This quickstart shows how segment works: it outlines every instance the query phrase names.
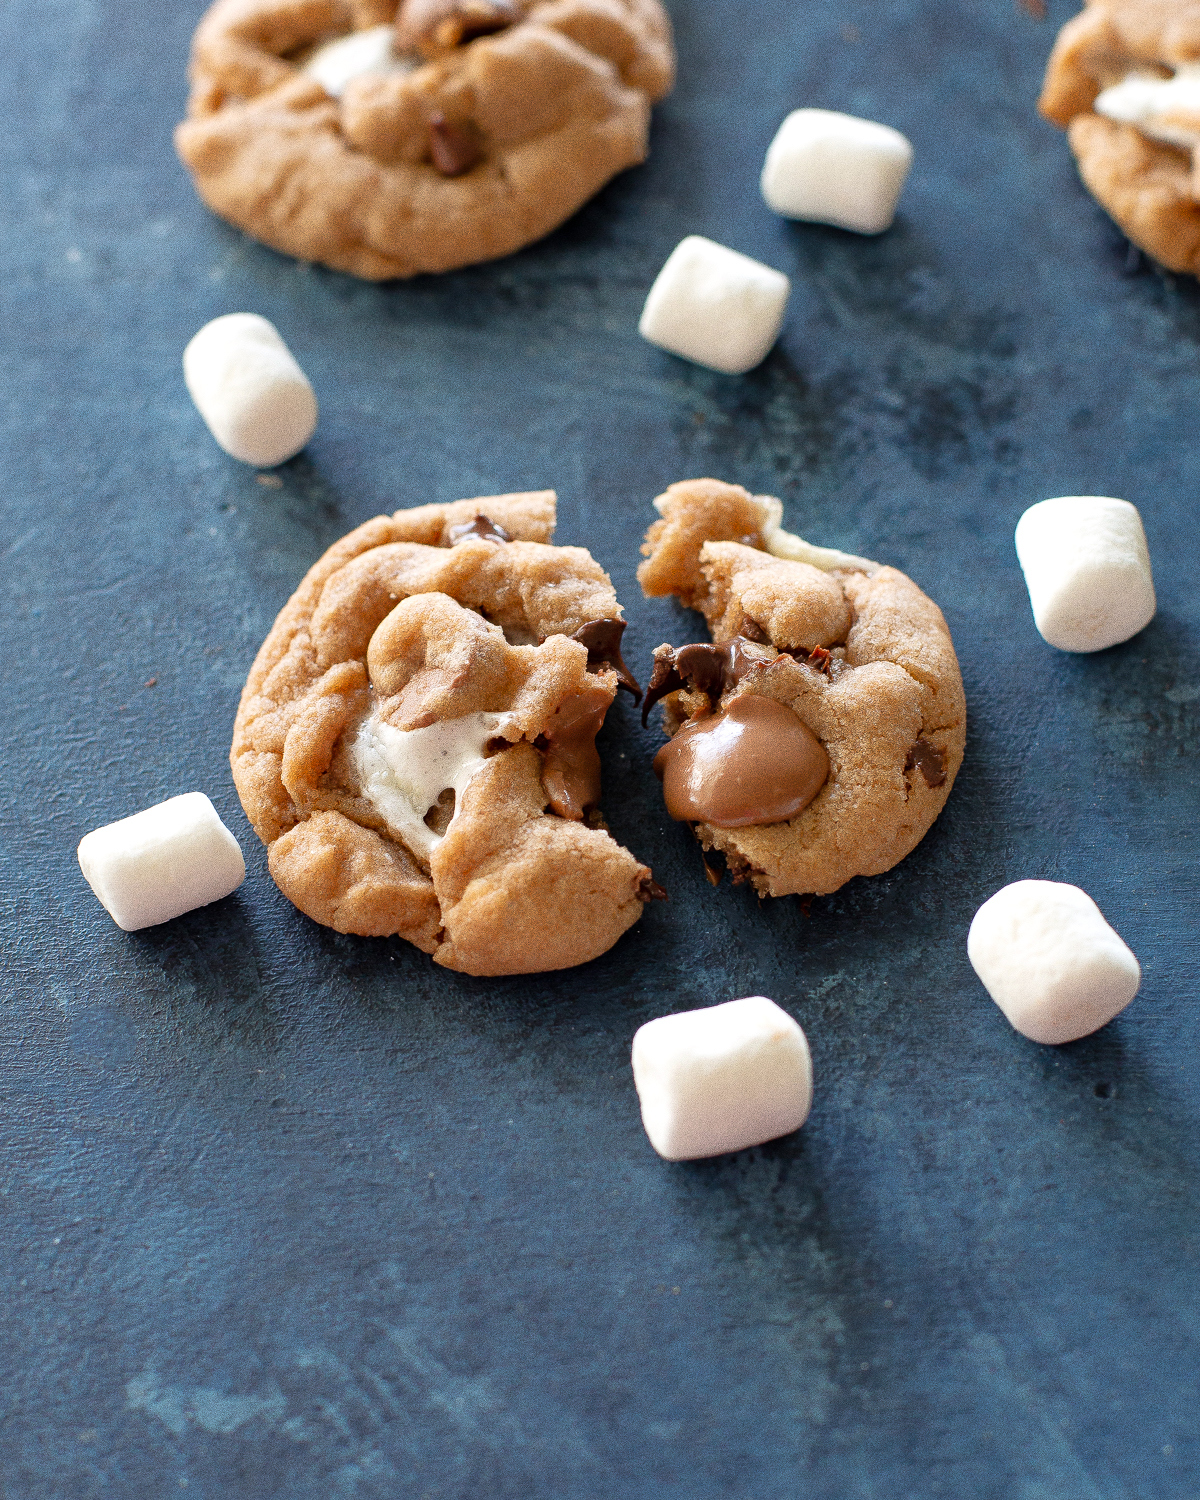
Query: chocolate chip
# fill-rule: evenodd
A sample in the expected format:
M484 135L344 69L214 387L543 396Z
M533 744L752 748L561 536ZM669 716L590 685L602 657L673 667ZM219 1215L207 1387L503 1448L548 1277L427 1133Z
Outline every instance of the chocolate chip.
M477 129L468 122L449 122L443 113L438 112L431 116L429 123L430 154L434 167L443 176L454 177L464 174L477 164L484 155Z
M919 769L927 785L932 788L944 784L946 777L944 753L926 739L919 738L910 749L905 766L906 772L914 769Z
M686 686L703 693L715 704L723 692L736 685L752 670L765 664L768 659L745 648L753 643L743 633L722 644L695 643L675 649L665 645L654 651L655 663L642 711L642 722L646 723L650 708L663 697Z
M651 876L647 875L640 882L636 892L637 899L644 904L657 900L665 901L669 899L668 895L664 888L654 880Z
M448 539L451 546L469 537L477 537L486 541L500 544L510 542L513 538L503 527L483 514L477 514L473 521L459 524L451 528L448 533Z
M607 666L616 671L618 679L618 688L624 688L635 696L635 703L641 701L642 690L624 662L621 653L621 641L627 622L613 619L588 622L572 635L571 639L585 646L588 652L588 670L598 669Z

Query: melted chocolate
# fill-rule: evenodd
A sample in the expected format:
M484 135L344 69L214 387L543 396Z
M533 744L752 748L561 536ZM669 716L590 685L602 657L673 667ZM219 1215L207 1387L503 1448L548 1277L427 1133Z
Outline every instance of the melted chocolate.
M764 628L756 622L747 618L743 622L741 629L739 633L747 639L757 644L770 644L770 637Z
M599 803L601 787L601 762L594 742L611 701L607 692L598 685L588 687L564 700L556 710L544 735L545 748L542 772L542 783L552 810L561 817L574 821L582 821L586 810Z
M449 529L448 538L451 546L464 539L473 537L496 543L506 543L512 540L511 535L500 525L483 514L477 514L473 521L459 524Z
M429 118L429 154L436 170L445 177L456 177L468 171L482 159L483 151L477 130L469 123L451 123L442 112L436 112Z
M635 703L642 699L642 690L624 663L621 652L621 641L627 622L614 619L590 621L572 635L571 639L585 646L588 652L588 670L611 666L617 673L619 688L624 688L635 695Z
M931 788L943 785L946 780L945 755L941 750L925 739L919 738L909 751L905 766L906 771L919 769L926 783Z
M815 798L829 775L829 759L819 740L792 710L774 700L756 695L741 695L722 712L691 719L657 755L653 767L663 782L664 800L672 818L682 821L698 821L725 828L765 825L787 821L797 815Z
M642 723L646 724L650 709L666 695L690 685L693 690L703 692L714 705L723 692L736 685L754 668L764 664L766 659L746 650L747 637L737 636L723 644L691 644L676 649L664 645L654 651L654 665L642 710Z

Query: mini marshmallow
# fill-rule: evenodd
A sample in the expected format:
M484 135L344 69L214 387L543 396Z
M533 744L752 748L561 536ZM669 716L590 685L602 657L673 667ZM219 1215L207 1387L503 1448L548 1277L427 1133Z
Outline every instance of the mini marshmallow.
M761 192L769 207L785 217L825 223L866 234L879 234L890 226L912 162L913 150L908 138L891 127L842 113L818 109L798 109L787 116L768 149L761 178Z
M692 235L681 241L665 263L649 292L639 324L640 335L662 349L722 373L742 374L762 362L780 334L791 282L783 273L702 236Z
M1016 526L1015 543L1039 632L1050 645L1071 652L1094 652L1124 641L1141 631L1155 615L1156 602L1146 539L1138 509L1127 501L1106 497L1064 497L1045 500L1027 509Z
M243 882L246 871L241 849L206 795L196 792L178 796L88 833L78 845L78 860L87 882L119 927L130 932L161 923L227 896Z
M975 972L1014 1028L1037 1043L1059 1044L1083 1038L1103 1026L1128 1005L1138 991L1141 976L1138 961L1086 893L1074 885L1040 880L1022 880L1001 889L976 912L968 936L968 955Z
M318 407L312 387L276 329L268 320L255 314L238 313L221 316L205 325L190 341L182 358L187 389L218 444L235 459L263 468L274 467L292 457L306 445L316 428Z
M808 1043L799 1025L770 999L757 996L659 1018L640 1027L632 1044L632 1066L645 1129L654 1149L667 1160L695 1159L748 1148L798 1129L808 1116L812 1098L812 1069Z
M399 56L394 52L395 28L393 24L384 24L344 36L319 46L303 63L302 72L316 79L333 98L341 98L349 83L360 77L386 77L406 74L414 70L415 62Z

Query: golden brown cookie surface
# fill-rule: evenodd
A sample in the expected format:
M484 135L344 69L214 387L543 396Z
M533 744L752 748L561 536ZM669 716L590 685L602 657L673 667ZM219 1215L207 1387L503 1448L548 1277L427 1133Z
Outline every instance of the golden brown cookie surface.
M658 0L408 0L398 8L394 0L215 0L193 37L188 118L176 129L176 147L207 206L256 238L284 252L376 280L442 271L511 253L561 224L616 173L645 159L651 104L670 91L674 66L670 24ZM354 75L352 65L321 66L315 50L349 38L375 56L373 69Z
M829 758L813 775L814 758L774 710L756 745L743 732L722 777L710 777L716 799L697 775L693 788L715 821L694 818L681 800L679 815L690 821L703 848L723 855L736 880L749 879L761 894L830 893L855 875L877 874L892 868L916 846L945 804L964 755L966 708L957 660L941 611L911 580L897 570L806 544L779 530L779 503L713 479L674 484L655 503L661 518L648 531L639 578L648 596L674 595L705 614L716 646L660 647L645 704L665 699L664 728L674 738L686 724L705 729L710 715L748 722L746 699L763 697L790 711ZM763 800L763 823L746 821L746 789ZM757 788L754 778L773 756L780 772ZM802 749L808 761L791 777L791 761ZM770 801L795 790L795 803Z
M1086 8L1063 27L1049 60L1039 108L1044 117L1065 128L1081 174L1090 191L1134 243L1170 269L1200 275L1200 183L1194 163L1195 146L1200 142L1200 80L1192 76L1200 61L1200 4L1195 0L1088 0Z
M584 549L552 546L555 497L548 491L426 506L369 521L330 548L303 580L260 649L242 694L231 752L233 775L244 809L269 851L271 875L293 904L324 925L365 936L400 934L448 967L476 975L537 972L580 964L607 950L638 917L653 888L648 870L598 826L599 759L593 742L620 680L620 609L607 576Z

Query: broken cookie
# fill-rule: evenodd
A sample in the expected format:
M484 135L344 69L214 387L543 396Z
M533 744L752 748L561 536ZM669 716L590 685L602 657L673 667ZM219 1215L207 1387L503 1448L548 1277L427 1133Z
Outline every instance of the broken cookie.
M647 596L674 595L706 616L714 643L658 647L642 713L662 700L668 741L655 761L671 817L691 823L712 871L712 856L722 856L735 881L750 881L761 895L827 894L857 875L881 874L902 860L928 831L950 794L964 752L966 713L961 676L948 629L938 607L903 573L862 558L814 546L780 529L781 503L719 481L703 479L674 484L654 502L661 518L647 532L638 577Z
M277 250L374 280L439 272L506 255L552 231L618 173L646 157L651 105L670 91L675 71L670 23L658 0L402 0L216 0L199 24L192 45L188 118L176 130L176 147L205 203L220 216Z
M1049 60L1039 107L1044 117L1065 129L1084 183L1132 242L1171 270L1200 275L1200 175L1194 154L1200 142L1200 6L1193 0L1088 0L1085 10L1063 26Z
M334 545L310 571L275 623L252 668L238 710L230 762L243 807L269 852L270 873L286 896L312 919L346 933L402 936L448 967L478 976L538 972L581 964L609 949L659 891L644 866L609 836L599 815L600 763L594 739L621 684L640 695L620 656L621 612L608 577L585 549L552 546L556 497L545 491L426 506L371 520Z

